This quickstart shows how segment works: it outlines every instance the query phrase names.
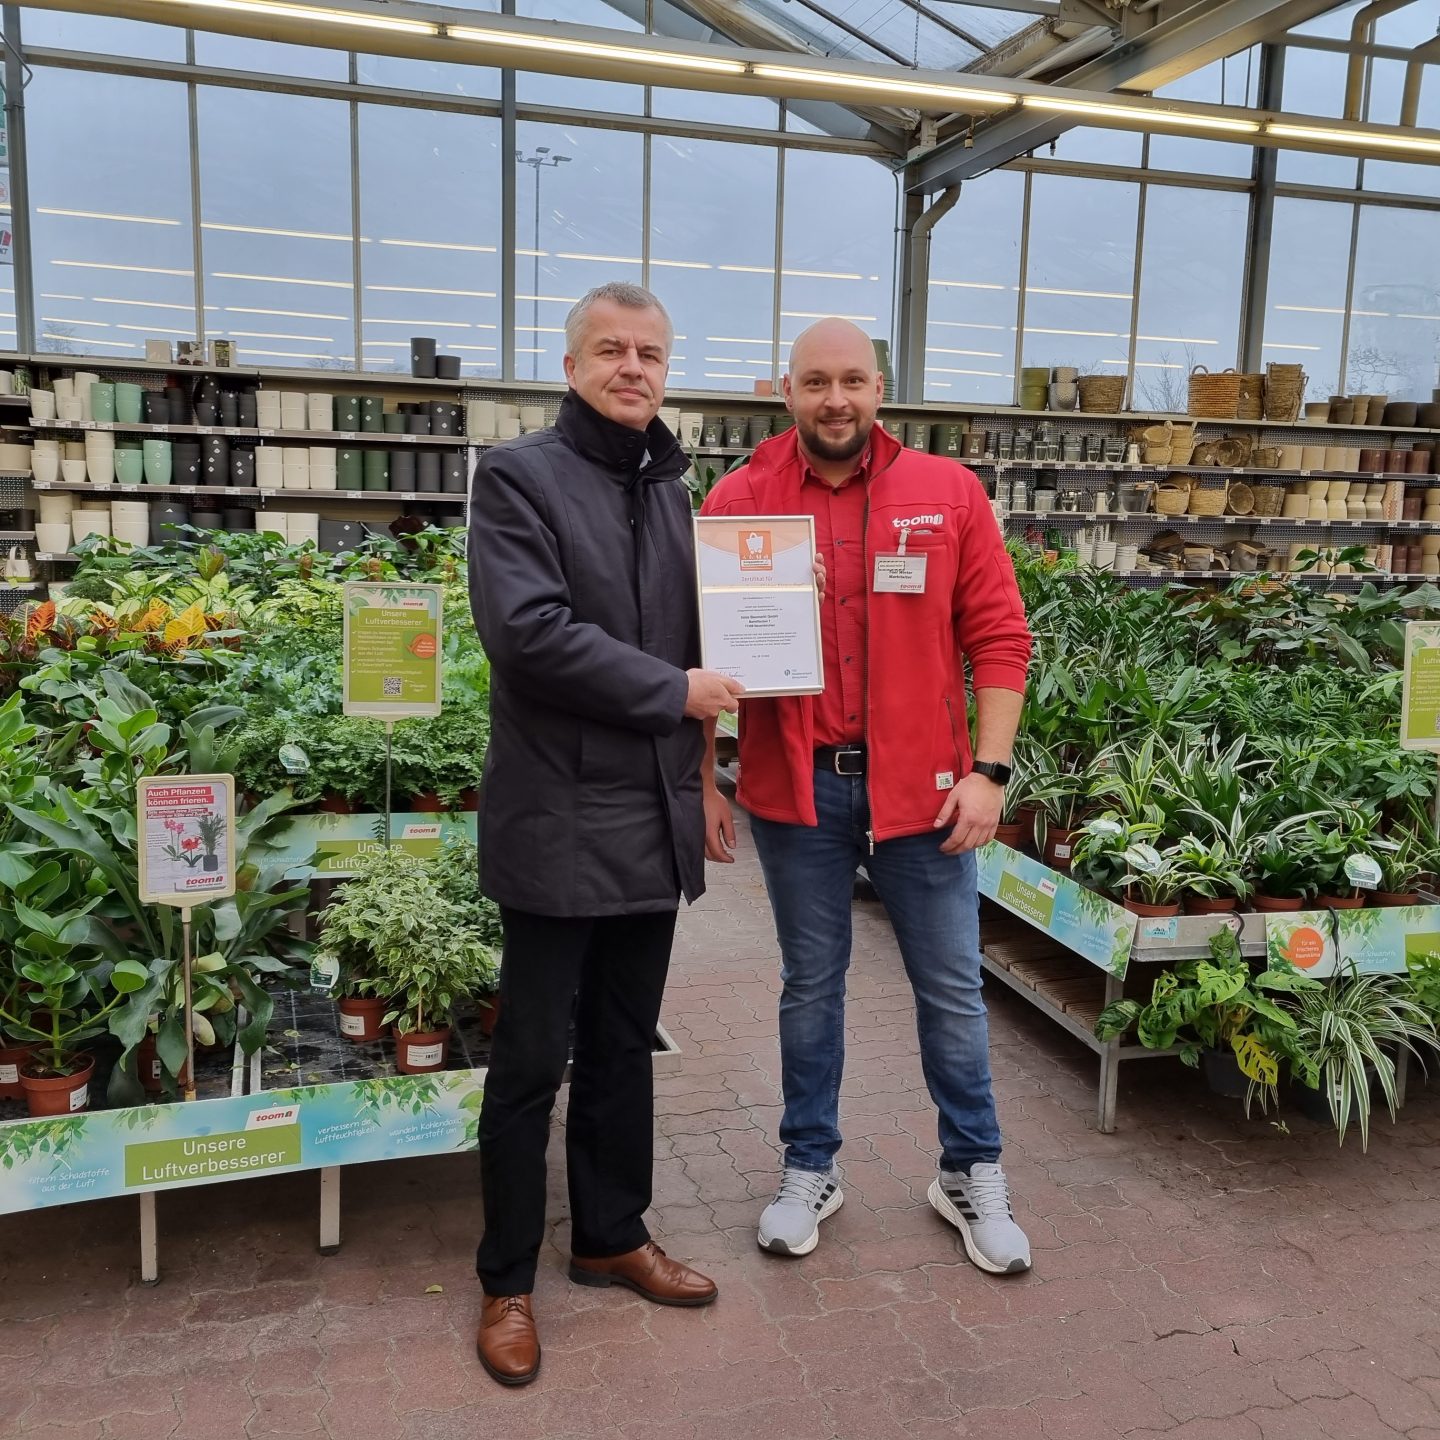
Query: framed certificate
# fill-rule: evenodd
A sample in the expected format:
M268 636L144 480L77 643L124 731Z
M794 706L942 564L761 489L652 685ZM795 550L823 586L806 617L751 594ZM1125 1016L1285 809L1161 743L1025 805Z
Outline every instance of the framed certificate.
M714 516L694 520L703 666L744 683L747 697L818 694L824 687L818 593L813 568L815 542L812 516Z

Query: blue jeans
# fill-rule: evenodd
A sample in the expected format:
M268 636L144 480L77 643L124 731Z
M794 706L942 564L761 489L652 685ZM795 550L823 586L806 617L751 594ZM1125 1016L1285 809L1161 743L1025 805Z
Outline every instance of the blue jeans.
M922 1070L938 1111L942 1169L953 1170L999 1159L1001 1142L991 1085L987 1016L981 992L975 857L971 854L945 855L939 850L945 831L883 841L868 855L869 808L864 779L816 769L817 828L751 818L752 831L774 915L782 956L782 994L779 1013L784 1111L780 1132L788 1168L827 1171L842 1142L837 1116L844 1060L845 979L851 956L851 904L856 870L862 862L890 917L914 993Z

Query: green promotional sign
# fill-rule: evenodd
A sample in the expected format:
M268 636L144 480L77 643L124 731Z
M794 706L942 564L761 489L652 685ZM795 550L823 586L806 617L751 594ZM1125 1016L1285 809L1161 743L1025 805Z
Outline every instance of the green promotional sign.
M441 713L441 670L443 591L440 585L355 582L344 585L344 714L389 720Z
M1401 725L1401 744L1403 748L1440 751L1440 622L1410 622L1405 626L1403 691Z
M1033 921L1043 928L1048 928L1052 922L1055 902L1053 894L1047 894L1037 886L1028 883L1007 870L1000 875L998 895L999 900L1024 917Z
M162 1186L176 1183L231 1179L301 1163L301 1130L298 1122L293 1121L247 1130L127 1145L124 1152L125 1184L127 1188Z

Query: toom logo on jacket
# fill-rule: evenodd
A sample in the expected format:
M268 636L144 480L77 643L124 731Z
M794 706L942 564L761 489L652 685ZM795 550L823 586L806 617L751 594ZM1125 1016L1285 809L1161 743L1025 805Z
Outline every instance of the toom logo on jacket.
M752 530L739 534L739 549L740 567L742 571L773 571L772 531Z
M897 528L912 528L924 525L944 525L944 515L937 513L933 514L923 514L901 519L899 518L892 520L892 527Z

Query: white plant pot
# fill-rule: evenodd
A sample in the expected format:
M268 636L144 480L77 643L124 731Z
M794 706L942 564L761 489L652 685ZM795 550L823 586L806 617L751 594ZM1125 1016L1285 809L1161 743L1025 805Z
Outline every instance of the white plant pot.
M38 550L42 553L61 554L69 551L71 540L71 526L68 516L63 523L42 521L36 524L36 542Z
M46 485L55 483L58 478L60 469L60 457L58 451L41 451L37 450L32 458L32 474L36 483Z
M29 393L31 417L36 420L53 420L56 416L56 397L53 391L33 389Z
M78 459L63 458L61 462L61 473L66 484L78 484L85 483L87 478L87 463L84 458Z

